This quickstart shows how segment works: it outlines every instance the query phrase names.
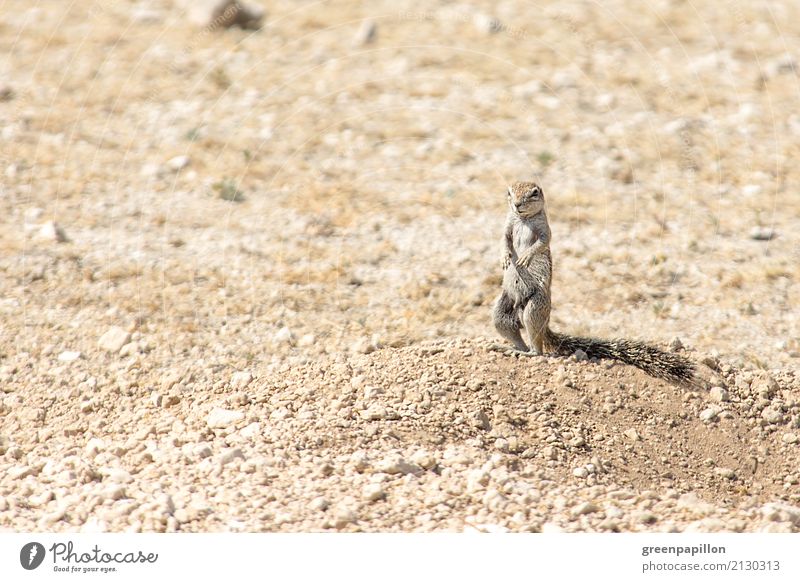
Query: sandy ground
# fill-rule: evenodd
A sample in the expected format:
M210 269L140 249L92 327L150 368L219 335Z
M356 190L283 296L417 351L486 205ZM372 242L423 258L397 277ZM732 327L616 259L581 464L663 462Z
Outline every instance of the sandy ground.
M800 7L792 3L582 2L262 2L268 13L260 30L201 29L169 0L52 3L0 1L0 529L50 531L559 531L800 531L800 193L797 37L800 32ZM512 180L539 179L547 195L555 266L553 328L564 332L637 338L665 346L679 336L687 356L713 366L720 380L714 390L695 392L665 384L621 364L550 357L520 360L485 350L495 338L488 312L499 288L505 187Z

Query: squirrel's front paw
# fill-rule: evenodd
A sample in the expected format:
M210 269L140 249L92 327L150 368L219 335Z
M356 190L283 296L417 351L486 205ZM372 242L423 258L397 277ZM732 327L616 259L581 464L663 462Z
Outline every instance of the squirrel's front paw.
M525 268L529 267L532 257L530 254L525 254L518 258L518 259L516 263L519 267Z

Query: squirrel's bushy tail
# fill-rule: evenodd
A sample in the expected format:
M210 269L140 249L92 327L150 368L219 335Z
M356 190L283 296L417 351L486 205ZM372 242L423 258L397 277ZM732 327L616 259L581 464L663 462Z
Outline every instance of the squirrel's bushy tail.
M698 387L703 383L697 375L695 364L688 359L673 353L667 352L649 344L627 339L616 339L608 340L567 335L555 332L547 328L544 339L545 349L567 357L579 349L586 353L589 358L601 358L617 360L636 367L651 376L687 386Z

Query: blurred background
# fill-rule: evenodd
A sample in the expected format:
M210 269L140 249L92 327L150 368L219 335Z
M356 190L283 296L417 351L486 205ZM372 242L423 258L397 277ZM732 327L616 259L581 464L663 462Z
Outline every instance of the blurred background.
M368 2L115 0L37 3L5 0L0 5L0 351L7 364L32 355L46 373L58 374L71 352L92 353L104 331L122 329L123 339L103 349L124 352L126 373L141 377L200 362L204 370L304 361L326 352L362 352L439 337L494 336L488 311L500 285L500 245L507 183L525 178L541 180L548 203L555 263L553 328L564 331L682 343L760 366L783 365L800 356L798 133L800 4L792 2Z

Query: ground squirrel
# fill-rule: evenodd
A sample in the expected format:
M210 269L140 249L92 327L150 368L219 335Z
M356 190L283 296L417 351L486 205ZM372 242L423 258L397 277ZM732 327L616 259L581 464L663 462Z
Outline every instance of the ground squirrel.
M614 359L637 367L652 376L687 385L697 385L696 367L690 360L645 343L624 339L608 340L571 336L554 332L550 329L552 262L550 248L551 233L545 209L544 194L538 183L520 182L512 185L508 190L509 211L505 227L502 290L494 305L493 320L499 333L514 344L514 349L503 346L492 346L497 350L531 356L552 352L561 355L571 355L580 349L589 357ZM521 330L525 332L527 345L523 339Z

